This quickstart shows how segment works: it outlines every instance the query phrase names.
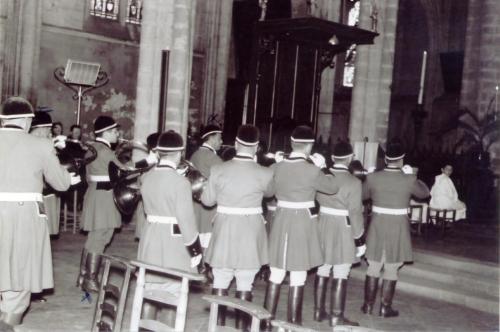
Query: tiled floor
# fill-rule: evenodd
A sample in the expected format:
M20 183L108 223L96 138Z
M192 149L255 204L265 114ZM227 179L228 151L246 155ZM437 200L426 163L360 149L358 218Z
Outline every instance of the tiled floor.
M359 309L362 303L363 293L362 281L352 279L349 285L346 316L353 320L359 321L364 330L401 331L498 331L500 317L442 302L425 299L400 292L396 294L394 307L400 310L400 317L389 319L382 319L377 316L367 316L362 314ZM82 292L74 286L79 264L79 256L86 236L78 234L62 233L59 239L52 242L54 263L55 289L52 295L47 296L48 303L33 303L22 325L16 328L16 331L86 331L90 330L94 309L94 302L82 301ZM188 311L187 331L206 331L208 319L208 306L200 297L210 289L199 286L192 289ZM137 244L133 239L133 231L124 230L114 236L113 242L107 253L133 258L136 254ZM306 286L303 313L304 325L319 330L331 330L326 322L317 323L312 320L313 299L311 275ZM283 286L277 315L279 319L286 319L287 286ZM254 302L262 304L265 290L265 283L257 280L254 295ZM131 299L129 295L123 329L128 329L130 316ZM130 289L132 294L134 287L133 283ZM232 325L232 320L228 318L228 323ZM234 293L234 287L230 293Z

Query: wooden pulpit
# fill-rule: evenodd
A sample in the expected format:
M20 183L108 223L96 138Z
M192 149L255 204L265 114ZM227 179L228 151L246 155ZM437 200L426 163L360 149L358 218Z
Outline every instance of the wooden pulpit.
M243 114L243 123L253 124L261 129L261 141L266 141L271 151L288 149L290 132L296 125L309 124L316 132L318 117L318 110L320 94L321 73L326 67L334 65L334 58L336 54L346 51L352 45L372 44L377 33L313 17L259 21L255 25L252 55L250 66L250 76L246 107Z

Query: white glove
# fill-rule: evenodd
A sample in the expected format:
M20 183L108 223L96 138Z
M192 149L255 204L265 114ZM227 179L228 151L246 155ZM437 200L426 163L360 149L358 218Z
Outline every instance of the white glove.
M282 151L277 151L275 154L274 158L276 162L277 163L278 163L284 160L284 152Z
M368 168L367 173L371 173L375 172L376 168L377 167L372 166Z
M367 248L365 244L364 245L357 247L356 248L356 257L361 257L366 254L365 253Z
M71 185L75 185L81 182L81 177L75 173L72 172L68 174L70 174L70 183Z
M176 171L178 174L184 176L188 169L188 167L183 167L185 168L177 168Z
M404 165L402 168L403 173L408 174L413 174L413 168L409 165Z
M200 254L196 256L191 258L191 267L193 268L199 265L201 261L202 257L202 255Z
M145 160L148 164L149 165L153 165L157 163L158 161L158 157L156 153L152 151L151 150Z
M67 137L63 135L59 135L53 139L54 143L54 146L58 149L64 149L66 146L65 142Z
M314 153L314 154L309 156L309 157L314 164L316 166L320 168L325 168L326 166L326 161L324 157L320 154L318 153Z

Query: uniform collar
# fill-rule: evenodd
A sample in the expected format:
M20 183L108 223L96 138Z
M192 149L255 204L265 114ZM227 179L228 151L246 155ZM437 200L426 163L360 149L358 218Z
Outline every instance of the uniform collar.
M255 161L255 157L250 154L241 152L238 152L233 159L235 160L246 161Z
M172 169L176 170L177 168L176 164L173 162L169 160L160 160L158 164L157 164L155 168L166 169Z
M384 169L384 171L395 172L401 172L401 168L397 167L387 167L387 165Z
M104 144L110 148L111 148L111 143L104 139L100 137L98 137L94 140L97 142L103 143Z
M330 168L330 171L343 172L348 172L348 166L347 166L343 164L334 164L332 168Z
M298 152L291 152L289 156L284 160L287 161L292 162L299 161L307 161L307 157L304 153Z
M16 125L10 124L9 124L0 128L1 130L10 131L22 131L25 130L21 127Z
M210 150L215 154L217 154L216 150L211 146L207 143L205 143L207 142L203 143L201 147L206 148Z

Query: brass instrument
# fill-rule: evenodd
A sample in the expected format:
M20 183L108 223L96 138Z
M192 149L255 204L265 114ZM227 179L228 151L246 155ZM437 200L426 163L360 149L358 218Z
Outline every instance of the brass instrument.
M82 175L85 166L93 161L97 158L97 152L95 148L90 144L83 142L79 142L81 149L81 153L75 154L76 153L71 153L65 149L61 150L57 150L59 154L57 154L61 164L66 167L69 172L74 172L80 175Z
M201 195L208 180L207 178L203 176L199 170L195 168L193 164L189 160L184 159L179 163L178 169L181 173L183 175L188 179L191 184L192 194L194 200L200 201Z

